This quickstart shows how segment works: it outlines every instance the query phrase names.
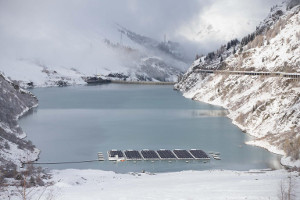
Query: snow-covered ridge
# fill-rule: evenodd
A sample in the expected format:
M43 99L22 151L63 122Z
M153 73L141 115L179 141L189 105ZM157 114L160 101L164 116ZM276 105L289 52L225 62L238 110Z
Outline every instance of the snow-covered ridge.
M185 97L205 102L222 106L229 110L229 116L237 126L246 132L256 137L256 140L249 142L249 144L263 147L275 153L293 157L295 159L299 159L300 141L300 83L284 78L276 77L263 77L213 74L208 76L194 72L194 70L199 63L197 60L194 64L175 87L183 92ZM227 57L223 63L224 70L231 69L243 71L269 71L296 72L300 72L300 20L299 5L289 10L283 10L278 19L257 36L240 50L238 50ZM267 19L270 19L271 14Z
M0 115L0 153L1 157L0 161L0 165L5 165L11 163L18 165L22 162L26 162L35 160L38 158L39 150L35 148L30 141L23 140L26 136L26 135L19 126L17 122L18 118L30 109L37 106L38 104L37 98L31 93L21 88L15 83L11 81L7 78L4 75L0 74L0 108L1 106Z
M99 74L102 78L114 80L114 79L123 80L125 76L127 81L151 81L155 82L159 81L164 82L175 82L179 79L177 76L182 74L183 72L158 57L141 57L135 61L136 63L134 68L130 69L125 66L117 69L103 69L94 73L84 73L81 71L74 68L68 68L60 66L47 66L28 60L10 60L4 65L0 67L0 72L8 76L12 79L18 81L17 84L24 88L33 87L48 87L55 86L78 85L86 84L85 79ZM122 76L121 77L113 76L117 74Z

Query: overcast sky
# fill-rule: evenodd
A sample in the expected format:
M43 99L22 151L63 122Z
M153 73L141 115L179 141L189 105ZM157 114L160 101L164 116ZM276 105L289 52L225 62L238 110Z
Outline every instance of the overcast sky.
M255 26L264 18L266 17L272 5L279 3L283 0L146 0L52 0L0 0L0 42L2 47L1 52L18 51L21 53L26 53L22 47L41 48L39 45L50 46L62 46L69 42L74 44L78 40L94 41L95 38L108 38L112 40L118 40L120 34L116 31L115 24L117 23L127 28L140 34L152 37L161 41L166 33L167 39L178 41L193 51L206 52L210 50L214 50L218 46L235 37L239 38L246 34L255 30Z

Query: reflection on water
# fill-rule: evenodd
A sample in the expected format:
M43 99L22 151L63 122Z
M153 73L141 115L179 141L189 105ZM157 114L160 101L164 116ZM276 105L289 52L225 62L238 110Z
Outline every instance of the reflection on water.
M192 113L193 117L224 117L228 115L228 111L226 110L193 110Z
M145 149L202 149L206 151L214 151L221 152L221 161L212 160L206 164L201 161L192 161L188 163L184 161L175 161L171 163L164 161L149 162L149 161L115 163L107 161L103 162L61 165L48 165L47 167L56 169L73 168L93 168L119 172L123 173L133 171L139 172L143 170L155 172L161 172L191 170L220 169L245 170L263 168L274 168L278 163L279 157L261 148L245 145L250 138L231 123L230 119L226 118L227 111L219 107L197 102L184 98L181 93L174 91L171 86L123 85L109 84L88 87L82 86L59 88L38 88L31 91L39 98L39 106L36 110L22 118L20 122L21 126L36 146L42 150L39 162L70 161L92 160L97 159L97 152L103 152L106 158L106 151L113 149L127 150L132 149L140 150Z

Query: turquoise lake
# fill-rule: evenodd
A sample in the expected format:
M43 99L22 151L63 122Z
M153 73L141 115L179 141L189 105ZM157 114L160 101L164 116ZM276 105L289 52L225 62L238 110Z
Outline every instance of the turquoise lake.
M147 171L152 172L167 172L187 170L205 170L216 169L239 170L274 168L280 168L279 161L280 157L264 149L244 144L251 138L231 123L230 119L226 117L226 111L222 108L184 98L180 92L173 90L173 86L114 84L107 84L103 85L39 88L30 90L39 98L39 106L20 119L20 125L27 134L28 138L41 150L39 162L58 162L92 160L97 159L97 152L103 152L107 159L107 150L118 149L122 150L131 149L139 150L148 149L156 150L161 149L201 149L207 152L212 151L221 153L221 161L212 160L206 163L199 161L174 161L170 163L166 161L139 161L135 162L129 161L116 163L109 161L75 164L53 165L41 165L53 169L64 169L68 168L83 169L98 169L122 173Z

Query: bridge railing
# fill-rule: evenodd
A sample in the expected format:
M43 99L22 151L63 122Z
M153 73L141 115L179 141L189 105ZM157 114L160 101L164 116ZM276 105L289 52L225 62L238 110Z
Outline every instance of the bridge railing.
M197 69L194 71L198 73L211 74L223 74L238 75L242 75L257 76L261 76L276 77L280 77L294 79L300 80L300 73L295 73L277 72L264 72L246 71L237 71L219 70L211 70L201 69Z

